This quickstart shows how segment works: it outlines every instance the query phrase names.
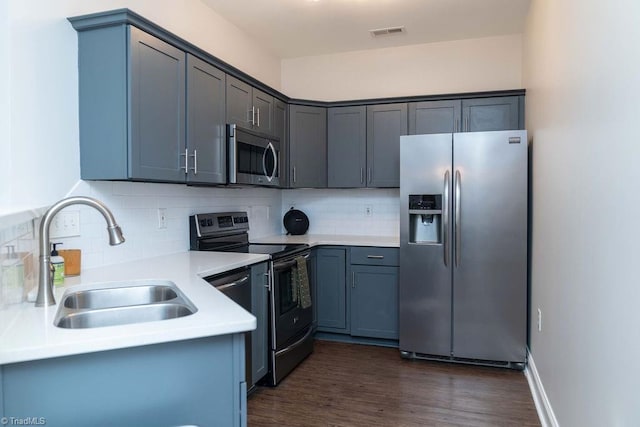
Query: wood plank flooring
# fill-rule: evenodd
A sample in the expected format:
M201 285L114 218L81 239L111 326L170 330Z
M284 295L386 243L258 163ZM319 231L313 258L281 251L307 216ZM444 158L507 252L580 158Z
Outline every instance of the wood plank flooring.
M503 369L461 365L438 362L403 360L396 349L315 340L313 354L275 388L261 387L248 398L248 427L273 426L355 426L536 426L540 425L527 382L522 372Z

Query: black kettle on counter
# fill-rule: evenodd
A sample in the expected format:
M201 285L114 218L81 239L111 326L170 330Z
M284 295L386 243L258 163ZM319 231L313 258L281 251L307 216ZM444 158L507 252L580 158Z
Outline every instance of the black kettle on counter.
M306 233L309 227L309 219L305 213L292 207L284 216L283 220L283 224L286 230L288 235L302 235Z

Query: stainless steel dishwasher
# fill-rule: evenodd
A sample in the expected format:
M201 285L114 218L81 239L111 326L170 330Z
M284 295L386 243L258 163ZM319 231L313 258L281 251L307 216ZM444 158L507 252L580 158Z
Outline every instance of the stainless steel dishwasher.
M205 278L205 280L239 305L247 311L251 313L252 304L251 283L251 270L248 266L243 268L234 270ZM251 350L252 346L251 339L251 331L244 332L245 341L246 383L253 386L252 369L252 361Z

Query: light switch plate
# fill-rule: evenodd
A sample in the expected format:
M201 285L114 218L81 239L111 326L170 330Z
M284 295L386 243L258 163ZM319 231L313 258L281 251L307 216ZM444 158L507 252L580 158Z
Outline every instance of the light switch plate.
M50 226L50 237L53 238L72 237L80 235L80 211L64 210L55 215Z

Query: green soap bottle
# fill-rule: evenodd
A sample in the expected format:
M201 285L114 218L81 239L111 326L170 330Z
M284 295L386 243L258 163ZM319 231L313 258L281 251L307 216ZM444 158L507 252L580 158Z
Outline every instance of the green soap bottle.
M51 253L51 263L54 267L53 280L53 284L56 286L62 286L64 283L64 257L60 256L57 250L57 246L63 243L53 243L52 245L53 249Z

